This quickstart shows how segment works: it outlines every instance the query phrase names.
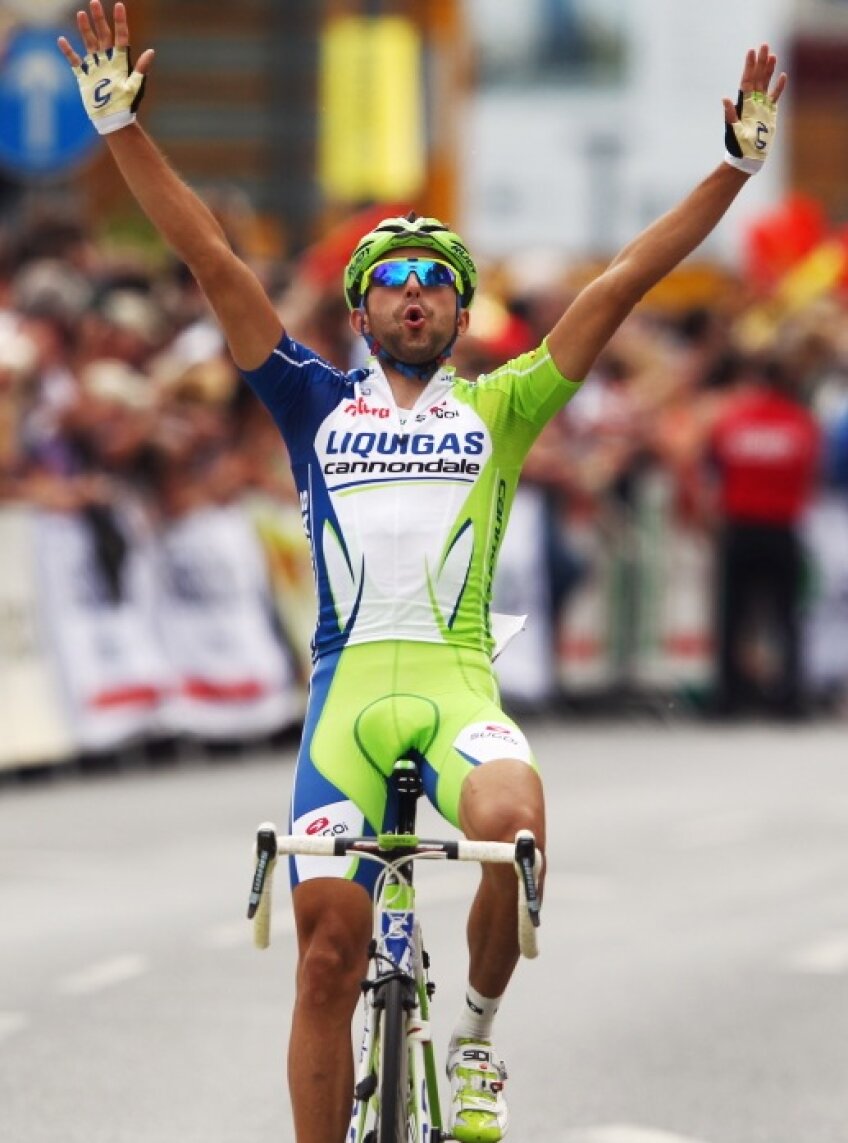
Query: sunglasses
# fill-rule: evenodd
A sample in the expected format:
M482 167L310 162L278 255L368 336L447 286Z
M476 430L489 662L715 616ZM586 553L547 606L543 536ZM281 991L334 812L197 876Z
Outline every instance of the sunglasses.
M371 285L397 288L405 285L410 275L414 273L422 287L452 286L459 292L460 288L459 277L455 269L443 260L411 257L407 258L387 259L376 263L367 270L362 278L361 291L363 295Z

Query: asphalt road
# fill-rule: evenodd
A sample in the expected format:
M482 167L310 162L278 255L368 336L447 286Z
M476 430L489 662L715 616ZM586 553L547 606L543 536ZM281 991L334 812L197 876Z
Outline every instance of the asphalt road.
M499 1016L498 1045L509 1063L512 1140L558 1143L845 1143L848 1138L848 727L742 729L548 723L528 727L545 771L549 805L549 877L540 960L522 966ZM0 786L0 1138L5 1143L234 1143L293 1140L282 1073L295 957L286 894L279 885L272 948L254 951L245 915L254 825L267 817L283 824L293 756L285 753ZM463 916L474 883L471 869L439 865L418 877L422 912L438 985L434 1023L441 1052L460 1001L465 972Z

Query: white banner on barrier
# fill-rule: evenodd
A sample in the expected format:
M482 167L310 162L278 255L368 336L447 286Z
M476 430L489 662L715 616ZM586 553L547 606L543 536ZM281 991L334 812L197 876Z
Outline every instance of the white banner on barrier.
M803 536L810 564L811 582L810 599L806 610L804 632L804 674L813 692L845 686L848 675L848 503L843 496L833 495L823 498L809 510L805 518Z
M636 650L633 667L633 681L647 688L708 687L713 675L714 552L712 538L702 529L687 525L678 519L675 502L676 487L671 476L665 471L656 470L645 474L640 482L637 513L638 543L639 547Z
M108 567L103 544L96 540L97 522L86 515L40 512L36 515L36 548L43 609L63 683L78 749L95 752L110 750L155 733L162 723L163 712L174 684L155 632L154 617L155 598L152 541L145 531L143 517L136 511L99 517L101 528L108 528L112 554Z
M0 510L0 611L0 768L14 768L66 760L75 755L75 745L63 707L59 681L51 649L47 644L35 568L33 525L35 516L29 507L9 505Z
M592 694L609 686L616 680L612 650L613 634L613 618L610 603L612 592L613 562L597 517L590 518L574 516L568 520L567 531L569 544L586 572L568 599L561 621L559 656L560 679L568 695Z
M169 708L170 728L175 731L215 740L265 735L299 720L303 712L303 701L290 660L274 627L267 571L259 539L246 511L241 505L202 508L171 524L162 534L159 553L161 590L158 613L161 635L178 679L177 695Z

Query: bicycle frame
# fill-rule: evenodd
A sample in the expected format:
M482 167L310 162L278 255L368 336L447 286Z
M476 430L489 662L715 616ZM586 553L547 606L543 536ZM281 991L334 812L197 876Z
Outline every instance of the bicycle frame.
M398 865L394 863L388 867L375 903L375 924L370 950L373 972L363 984L365 1014L348 1139L348 1143L363 1143L374 1126L379 1110L375 1103L382 1071L380 1026L384 991L389 981L400 981L407 1014L406 1022L407 1082L408 1105L406 1111L408 1130L405 1138L420 1143L438 1143L442 1136L442 1122L435 1057L429 1023L432 986L427 975L428 961L423 945L421 927L415 915L415 891L410 881L394 879Z
M522 830L514 843L424 840L415 835L416 804L423 787L415 762L400 759L393 771L389 787L397 800L397 832L373 838L333 838L278 835L270 822L259 828L256 849L257 861L247 914L254 922L254 941L260 949L268 946L270 938L271 879L278 854L337 856L353 853L383 865L375 890L374 922L369 950L371 969L363 985L364 1019L347 1143L439 1143L448 1138L443 1129L435 1055L430 1035L430 1003L434 988L428 977L429 964L416 914L412 869L415 859L452 859L515 864L519 882L519 945L524 956L537 956L535 931L539 923L539 901L536 878L542 862L531 833Z
M405 1035L406 1067L399 1072L405 1074L408 1100L405 1116L407 1128L404 1138L413 1143L439 1143L443 1136L436 1064L429 1023L429 1005L434 988L426 975L429 963L424 947L421 927L415 915L415 892L412 875L413 854L406 851L414 839L417 799L423 791L416 764L400 760L392 774L392 788L397 797L398 834L395 840L400 854L386 863L376 886L372 941L369 952L374 974L363 983L365 1016L348 1143L364 1143L375 1127L380 1108L374 1104L382 1072L380 1022L383 993L391 979L401 982L406 1019Z

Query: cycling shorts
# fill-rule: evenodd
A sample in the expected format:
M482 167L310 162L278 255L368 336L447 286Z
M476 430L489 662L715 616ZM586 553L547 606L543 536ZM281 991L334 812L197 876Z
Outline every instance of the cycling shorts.
M387 780L398 757L414 758L419 764L425 793L437 810L457 828L462 783L475 767L493 759L516 759L537 767L526 738L500 707L498 685L487 653L443 644L380 641L349 646L337 654L322 657L315 666L294 782L290 821L291 833L336 836L372 836L393 828L394 807L388 804ZM311 878L331 876L350 879L372 892L380 866L361 858L296 858L289 859L292 885Z

